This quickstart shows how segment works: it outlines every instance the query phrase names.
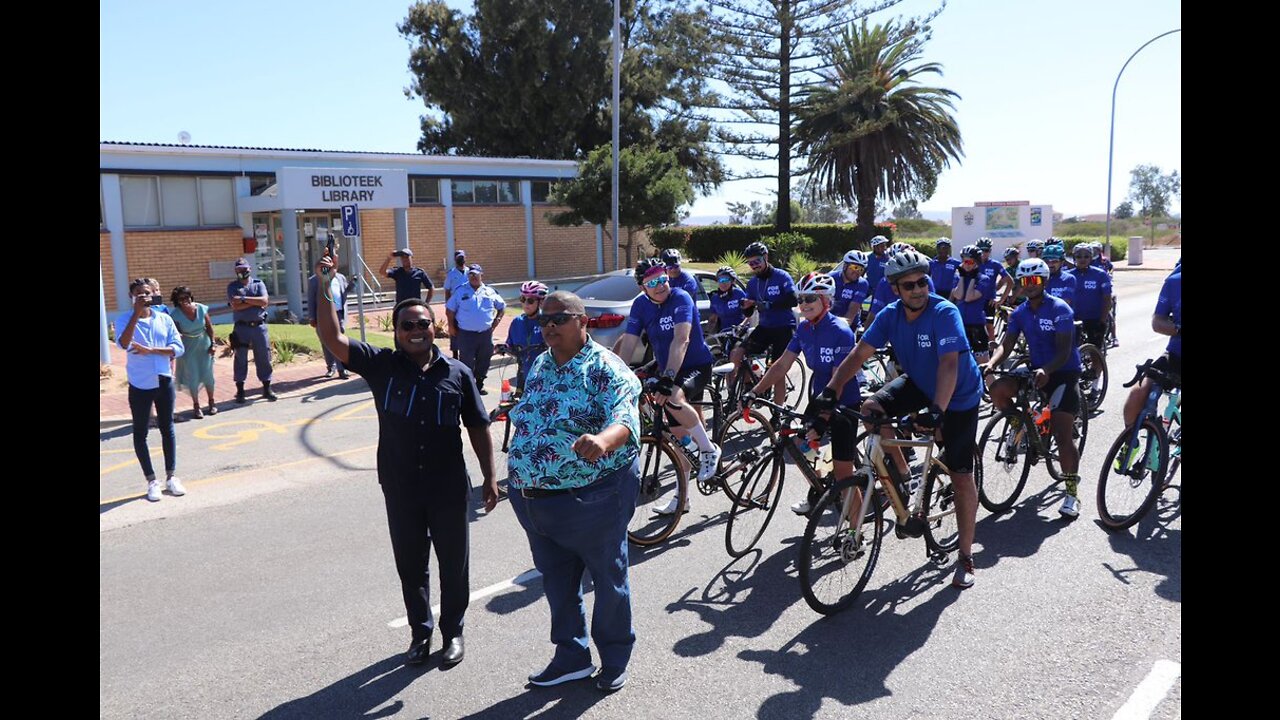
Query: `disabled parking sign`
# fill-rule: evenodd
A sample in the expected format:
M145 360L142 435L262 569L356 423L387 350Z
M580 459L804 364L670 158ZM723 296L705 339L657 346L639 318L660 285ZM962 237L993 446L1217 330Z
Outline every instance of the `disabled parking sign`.
M343 230L343 234L348 237L360 236L360 223L358 206L354 204L351 205L342 205L340 210Z

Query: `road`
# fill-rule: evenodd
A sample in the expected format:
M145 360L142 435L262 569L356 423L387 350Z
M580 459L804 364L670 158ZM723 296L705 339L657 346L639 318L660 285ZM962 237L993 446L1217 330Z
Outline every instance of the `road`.
M921 541L887 538L875 575L853 609L833 618L817 617L801 598L793 560L803 522L781 510L756 551L732 563L724 550L725 498L696 496L676 535L662 547L631 553L637 643L628 687L607 697L585 682L548 689L525 688L525 675L542 668L550 655L548 614L523 534L505 502L488 517L477 511L472 526L472 602L467 621L467 659L454 669L404 667L400 659L409 642L374 466L376 423L364 381L356 380L178 425L179 467L189 495L148 504L127 429L103 430L100 446L100 715L105 718L580 718L903 718L986 718L1179 717L1181 713L1181 487L1169 489L1154 516L1127 533L1109 534L1097 526L1093 495L1102 455L1121 428L1122 387L1134 365L1164 348L1148 324L1164 272L1117 272L1121 345L1108 356L1113 374L1104 414L1093 419L1083 461L1082 517L1067 523L1056 514L1060 496L1037 465L1015 512L998 518L979 510L976 587L962 592L949 587L950 569L928 564ZM802 481L793 475L783 496L787 505L800 497Z

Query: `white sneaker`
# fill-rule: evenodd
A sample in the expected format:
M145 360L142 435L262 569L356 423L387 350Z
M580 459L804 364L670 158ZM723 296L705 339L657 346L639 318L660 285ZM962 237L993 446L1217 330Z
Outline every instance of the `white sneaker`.
M171 477L167 479L165 486L165 491L174 496L182 496L186 494L185 490L177 477Z
M678 496L673 495L667 505L662 508L654 510L655 514L665 516L673 515L677 512L678 506ZM689 512L689 501L686 499L682 513L686 513Z
M807 499L798 502L790 506L792 512L798 515L808 515L811 509L811 505Z
M157 480L153 479L148 481L148 487L146 495L147 500L153 502L157 502L161 500L161 483Z
M1060 514L1066 517L1075 518L1079 516L1079 501L1075 496L1067 495L1064 499L1063 503L1059 510Z
M698 473L697 480L704 482L714 477L718 471L718 467L722 454L721 448L717 445L713 444L711 451L704 451L700 453L700 468Z

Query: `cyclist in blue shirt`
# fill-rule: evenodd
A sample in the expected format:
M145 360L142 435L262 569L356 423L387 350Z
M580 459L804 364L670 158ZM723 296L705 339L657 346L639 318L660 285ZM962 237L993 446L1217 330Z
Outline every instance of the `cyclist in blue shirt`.
M1063 267L1064 255L1063 245L1046 245L1042 258L1050 269L1050 274L1045 291L1071 305L1075 299L1076 281L1073 275Z
M672 287L685 290L696 302L699 292L699 283L694 276L682 270L681 265L681 256L679 251L675 249L666 249L661 252L660 257L664 264Z
M1100 242L1092 242L1090 248L1094 254L1094 258L1090 265L1105 270L1108 274L1112 274L1114 269L1113 263L1108 258L1104 256L1104 245Z
M977 240L976 245L982 253L982 259L979 265L981 273L994 282L987 298L987 324L989 336L994 340L994 314L997 307L1006 303L1013 289L1013 279L1002 264L991 259L993 244L990 238L982 237Z
M884 274L884 265L888 258L889 239L882 235L875 235L870 242L872 253L868 258L866 278L870 287L874 290L878 285Z
M1072 252L1076 267L1072 273L1076 281L1076 297L1072 304L1076 318L1082 321L1081 333L1083 342L1089 342L1103 349L1112 298L1112 282L1110 276L1103 269L1091 266L1093 258L1093 250L1089 245L1081 243L1074 248Z
M962 250L962 264L956 273L955 282L950 298L959 310L968 344L978 363L986 361L993 338L986 323L986 299L991 289L992 281L989 276L980 272L981 252L976 245L967 245Z
M925 409L917 416L916 427L939 428L945 448L943 461L950 470L956 501L960 552L952 585L967 588L975 582L972 549L975 530L978 495L973 476L981 377L967 343L957 306L928 291L928 258L912 250L892 257L884 270L899 298L878 315L850 355L840 364L825 390L811 401L810 410L817 412L834 406L841 391L878 347L891 343L905 372L862 403L862 414L882 413L894 418ZM888 453L904 479L911 475L899 448L888 448ZM886 436L894 432L886 427Z
M831 313L843 318L856 330L861 327L862 304L870 293L871 288L865 276L868 260L866 253L856 250L852 250L845 254L841 265L830 273L835 283Z
M746 292L736 285L737 273L731 266L722 266L717 271L717 290L710 295L711 318L710 329L714 332L719 332L743 323L745 315L741 303L746 297Z
M951 239L943 237L937 239L935 244L937 257L930 261L930 276L934 284L935 292L942 297L949 297L954 286L955 280L955 274L961 264L961 259L952 256L952 243Z
M1019 335L1026 337L1036 387L1048 397L1051 410L1050 424L1059 448L1059 456L1065 488L1065 497L1059 513L1072 519L1079 515L1078 484L1079 455L1073 435L1075 417L1082 410L1078 390L1081 365L1075 340L1074 313L1068 304L1044 291L1051 271L1041 258L1022 261L1017 270L1017 280L1028 301L1012 313L1003 342L984 368L984 374L998 368L1006 356L1014 350ZM990 392L994 406L1001 410L1011 408L1018 383L1013 377L1004 377L991 384Z
M1153 362L1153 368L1172 375L1181 380L1181 270L1179 261L1174 270L1166 279L1159 294L1152 318L1152 328L1156 333L1170 337L1164 353ZM1132 426L1146 401L1151 388L1152 382L1150 378L1144 378L1142 382L1130 392L1124 407L1124 416L1126 427Z
M517 389L523 389L525 379L534 359L547 348L542 338L542 328L536 321L540 310L542 301L549 292L548 286L540 282L532 280L522 284L520 291L523 312L511 320L506 343L506 349L517 362L517 375L515 385Z
M812 272L803 277L797 287L800 313L803 318L786 350L751 391L755 395L784 378L801 352L812 371L809 393L810 399L826 387L835 369L853 349L855 342L854 331L846 320L832 312L836 280L827 274ZM853 424L837 413L829 423L832 437L833 472L836 479L852 478L856 435ZM859 382L846 383L838 404L857 408L861 402ZM805 499L791 506L793 513L804 515L810 511L811 499ZM821 436L824 422L813 416L816 434L810 438L815 441Z
M698 310L692 297L681 288L672 288L663 263L659 259L645 258L636 265L635 275L643 293L633 301L625 332L612 348L619 357L628 358L633 356L642 331L646 332L661 374L657 389L657 403L665 406L674 421L672 431L678 435L690 434L698 445L700 452L699 481L706 481L715 475L721 454L720 448L711 442L695 409L684 401L686 397L699 401L712 372L713 356L705 343ZM674 496L671 505L658 512L668 514L679 511Z
M743 308L759 310L759 322L744 344L734 349L731 358L736 368L740 366L745 355L767 351L770 362L776 361L786 349L794 333L796 320L792 310L797 304L794 282L787 272L770 264L767 245L757 241L748 245L744 252L753 275L746 288L747 298L742 301ZM774 403L782 403L786 393L785 381L775 384L773 399Z
M868 325L872 322L877 314L890 303L894 301L894 296L891 284L887 278L882 278L874 290L867 321ZM902 252L909 251L915 252L913 246L904 242L894 243L889 252L890 258ZM936 288L931 276L928 280L929 292L936 294Z
M1033 239L1026 242L1025 249L1028 259L1037 258L1042 258L1043 250L1045 246L1045 241L1038 239Z

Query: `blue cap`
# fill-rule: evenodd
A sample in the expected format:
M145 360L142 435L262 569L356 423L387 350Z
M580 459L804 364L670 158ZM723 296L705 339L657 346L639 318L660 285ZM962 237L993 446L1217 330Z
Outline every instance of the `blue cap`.
M483 269L481 265L477 263L473 263L468 267L467 274L470 275L474 274L479 275L483 274Z

